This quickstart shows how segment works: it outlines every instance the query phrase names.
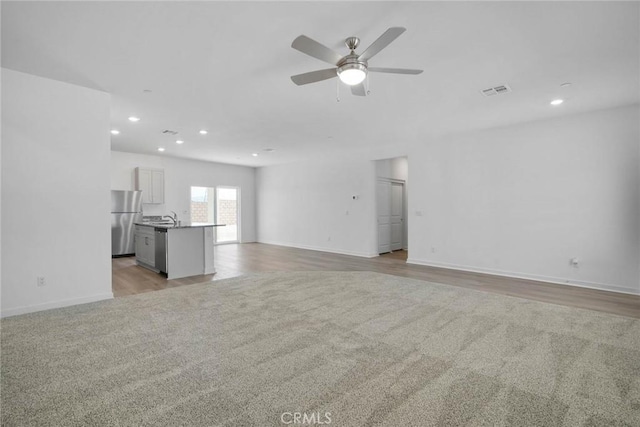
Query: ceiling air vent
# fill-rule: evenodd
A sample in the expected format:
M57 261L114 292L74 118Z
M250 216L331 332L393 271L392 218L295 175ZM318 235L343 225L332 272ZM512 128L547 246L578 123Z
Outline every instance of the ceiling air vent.
M511 92L511 88L509 86L505 85L501 85L499 86L493 87L485 89L480 91L485 97L488 97L500 94Z
M175 135L179 132L176 131L168 130L163 130L162 133L164 134L171 135Z

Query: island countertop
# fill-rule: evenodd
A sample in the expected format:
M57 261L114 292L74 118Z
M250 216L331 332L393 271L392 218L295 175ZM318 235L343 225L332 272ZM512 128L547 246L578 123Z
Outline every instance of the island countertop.
M227 225L225 224L203 223L199 222L181 221L177 221L179 222L175 225L171 223L164 223L142 222L136 222L135 225L164 229L174 229L191 228L214 227L219 227Z
M215 274L214 259L214 246L215 228L223 224L206 223L202 222L180 221L174 226L173 222L161 221L140 221L135 223L136 264L156 272L166 274L168 279L174 279L199 275Z

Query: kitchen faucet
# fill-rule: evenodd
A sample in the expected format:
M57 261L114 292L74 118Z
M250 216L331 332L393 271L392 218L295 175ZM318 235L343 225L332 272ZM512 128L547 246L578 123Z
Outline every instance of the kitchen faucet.
M172 211L169 211L174 214L172 215L164 215L163 218L168 218L172 220L173 221L173 225L176 226L178 222L178 217L176 212Z

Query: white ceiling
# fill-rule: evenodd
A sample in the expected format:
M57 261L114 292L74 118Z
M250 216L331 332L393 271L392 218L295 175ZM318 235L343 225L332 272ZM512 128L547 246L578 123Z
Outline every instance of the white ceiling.
M360 153L402 155L408 144L420 143L433 136L462 131L487 128L640 102L640 2L110 2L2 2L2 67L106 91L112 95L111 125L122 133L112 137L112 150L156 154L159 146L167 147L164 155L254 166L270 165L321 156ZM376 74L370 76L371 97L353 97L346 86L340 86L340 102L336 101L337 79L297 87L288 76L330 67L289 47L294 38L302 33L343 54L348 53L342 41L353 34L361 39L360 53L390 26L404 26L408 30L368 63L372 66L425 69L419 76ZM511 85L512 93L486 98L479 93L480 89L503 84ZM559 96L567 101L559 107L550 107L548 102ZM160 134L164 128L180 132L177 138ZM133 114L143 119L135 125L126 119ZM198 130L207 128L209 135L199 136ZM559 87L564 82L574 83L568 88ZM174 144L178 137L186 144ZM263 148L276 148L271 154Z

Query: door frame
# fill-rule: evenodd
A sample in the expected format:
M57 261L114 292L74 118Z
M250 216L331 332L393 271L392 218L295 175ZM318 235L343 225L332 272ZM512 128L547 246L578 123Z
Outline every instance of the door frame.
M237 244L241 242L241 187L237 186L219 185L215 187L214 217L214 222L217 222L218 208L218 189L232 189L236 190L236 235L237 239L233 241L229 241L219 242L217 240L217 229L218 228L214 227L214 245Z
M194 187L205 188L208 190L212 190L212 201L211 206L213 219L213 223L217 223L218 207L218 189L236 189L237 218L237 240L221 242L217 242L217 227L213 227L214 230L213 235L213 241L214 245L236 244L241 242L241 190L241 186L223 185L216 185L212 186L206 185L190 185L190 201L191 199L191 189Z
M404 229L406 220L405 200L406 196L406 180L382 177L376 177L376 247L376 252L380 249L379 229L378 224L379 218L379 214L378 207L379 205L377 185L379 182L383 182L392 184L393 183L402 185L402 201L401 205L402 213L402 226L401 237L402 241L400 250L405 250L406 245ZM391 238L390 240L390 249L389 253L395 252L391 248ZM391 226L389 231L391 234ZM378 252L378 256L380 253Z

